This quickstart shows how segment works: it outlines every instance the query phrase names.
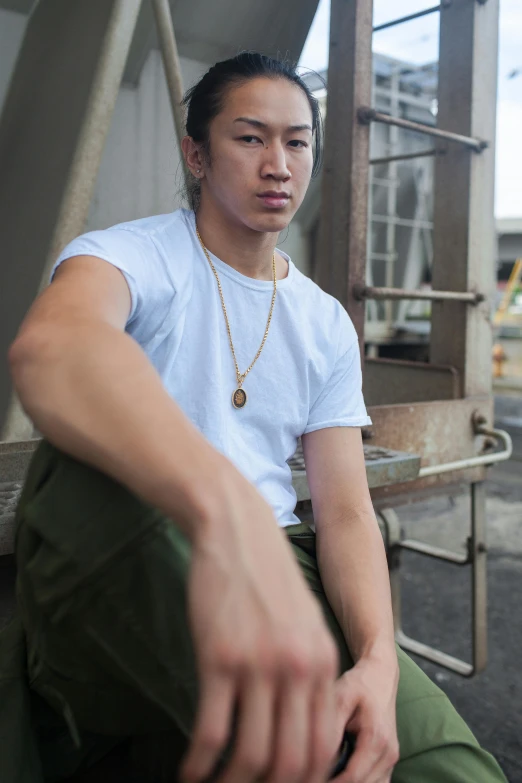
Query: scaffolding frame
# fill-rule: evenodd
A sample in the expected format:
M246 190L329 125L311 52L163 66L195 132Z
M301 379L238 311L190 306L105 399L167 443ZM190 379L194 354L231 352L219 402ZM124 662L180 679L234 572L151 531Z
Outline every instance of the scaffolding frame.
M437 128L393 116L376 111L372 107L372 0L331 0L330 54L318 276L321 286L342 301L353 319L364 357L365 302L369 298L384 299L389 310L392 299L425 298L432 299L430 364L417 367L419 399L414 404L394 403L394 395L409 368L407 363L373 360L372 375L377 369L382 386L390 396L388 403L370 407L374 443L422 455L420 477L408 486L400 485L373 492L374 504L386 520L386 509L449 484L466 483L472 488L472 533L468 560L474 575L472 583L474 632L472 664L452 658L400 634L400 617L395 617L402 646L467 676L483 669L487 659L487 627L484 462L480 462L487 422L492 422L490 298L493 290L494 244L493 190L499 0L447 0L423 13L441 13ZM379 289L367 284L368 227L369 137L373 122L414 131L434 139L435 195L433 226L433 292L428 295L387 286ZM442 400L433 382L435 369L444 377L444 367L455 380L452 396ZM394 177L397 154L392 142L387 161L390 181ZM393 605L400 608L400 579L392 578ZM420 543L415 551L433 557L449 558ZM388 200L390 227L395 223L393 193ZM410 20L407 16L376 29Z

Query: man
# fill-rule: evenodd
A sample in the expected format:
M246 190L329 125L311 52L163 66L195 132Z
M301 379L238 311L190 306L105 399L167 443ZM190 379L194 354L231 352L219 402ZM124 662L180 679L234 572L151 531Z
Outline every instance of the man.
M19 619L11 632L11 667L20 661L19 644L26 643L30 701L41 767L11 763L18 780L62 780L130 738L133 748L161 737L170 761L188 750L180 769L184 781L201 781L222 768L221 783L318 783L327 779L345 730L356 736L355 750L340 783L383 783L393 781L500 781L502 774L436 688L395 645L385 554L369 496L359 427L369 422L363 403L357 335L344 309L299 272L275 242L302 202L320 153L320 116L317 103L291 66L259 55L244 54L214 66L189 94L184 156L194 180L192 208L88 234L71 243L58 258L51 285L32 308L10 353L13 375L22 403L46 439L33 462L18 512ZM295 500L288 463L301 435L318 536L294 516ZM167 778L165 771L148 771L145 780ZM19 724L29 731L25 712Z

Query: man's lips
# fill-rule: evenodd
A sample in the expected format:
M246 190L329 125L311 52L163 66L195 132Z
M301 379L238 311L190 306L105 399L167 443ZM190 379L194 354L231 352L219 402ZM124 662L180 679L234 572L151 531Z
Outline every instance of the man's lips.
M286 206L291 195L284 191L267 191L257 195L259 199L260 198L266 206L274 208L280 208Z

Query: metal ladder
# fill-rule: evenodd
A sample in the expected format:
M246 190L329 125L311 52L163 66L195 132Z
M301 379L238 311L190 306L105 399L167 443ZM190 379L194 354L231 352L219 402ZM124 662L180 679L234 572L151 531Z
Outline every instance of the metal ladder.
M487 612L484 466L509 457L512 450L508 434L492 430L491 360L491 334L489 315L490 278L494 255L493 189L498 25L499 0L443 0L439 5L373 28L373 0L331 0L330 52L318 276L319 284L346 306L356 327L363 357L366 302L425 299L432 302L431 331L431 364L457 372L457 395L446 403L429 397L430 374L426 365L426 398L418 405L388 405L373 409L376 444L427 455L410 490L413 495L460 479L470 486L472 498L471 531L466 557L411 540L403 541L394 508L394 493L376 498L388 545L397 639L404 648L467 677L485 668L487 657ZM394 162L419 156L435 156L433 291L423 291L367 285L369 146L369 129L374 122L417 132L433 140L434 146L419 153L393 156ZM406 636L401 627L399 568L402 549L471 568L473 604L473 663L463 662ZM440 14L440 44L437 128L376 111L371 106L372 84L372 33L435 12ZM434 420L445 403L449 416L454 416L462 443L442 443L443 434L426 434L434 443L423 443L423 429L432 411ZM484 451L491 436L504 444L499 452L488 456ZM410 489L405 485L397 489L404 499ZM410 421L415 434L397 423Z

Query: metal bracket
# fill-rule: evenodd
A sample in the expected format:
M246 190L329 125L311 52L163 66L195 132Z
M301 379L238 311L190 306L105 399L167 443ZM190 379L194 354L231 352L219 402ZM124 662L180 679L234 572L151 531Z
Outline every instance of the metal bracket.
M487 584L486 561L487 554L486 537L485 493L484 482L471 484L471 534L467 542L467 553L463 555L413 540L403 540L401 526L396 513L391 509L382 510L378 513L385 530L385 542L388 559L396 642L406 651L413 653L442 667L466 677L471 677L485 668L487 661ZM404 549L459 566L471 565L472 613L472 663L466 662L408 636L402 628L401 585L400 576L401 552Z

